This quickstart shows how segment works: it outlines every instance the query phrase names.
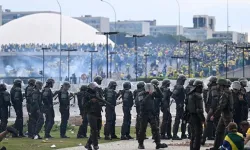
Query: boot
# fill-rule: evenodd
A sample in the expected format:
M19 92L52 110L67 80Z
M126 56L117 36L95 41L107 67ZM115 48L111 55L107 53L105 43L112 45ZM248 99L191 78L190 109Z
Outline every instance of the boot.
M10 126L9 125L6 129L9 133L16 134L18 134L18 132L14 127Z
M71 138L65 135L61 135L61 138Z
M145 149L145 146L143 144L139 144L138 149Z
M99 146L93 146L93 148L94 150L98 150L99 148Z
M92 148L90 144L86 144L85 147L87 150L92 150Z
M181 137L183 139L187 139L187 135L186 134L182 134Z
M105 136L104 140L112 140L109 136Z
M44 138L55 138L50 135L45 135Z
M135 139L129 135L125 136L130 140L131 139Z
M115 135L112 135L111 138L113 139L117 139L119 138Z
M176 135L175 134L172 138L172 140L183 140L181 138Z
M172 139L172 135L171 134L167 136L167 140L168 140Z
M126 136L122 135L120 139L123 140L129 140Z
M164 143L161 143L156 145L156 149L165 148L169 147L168 146L168 145Z
M161 135L160 138L163 139L169 139L165 136L167 135Z

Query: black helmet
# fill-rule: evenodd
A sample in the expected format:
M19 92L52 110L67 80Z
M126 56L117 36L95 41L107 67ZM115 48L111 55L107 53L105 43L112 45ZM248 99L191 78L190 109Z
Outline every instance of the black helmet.
M186 84L185 83L186 78L187 80L186 76L181 74L181 75L178 76L177 80L177 84L182 85Z
M238 90L242 89L241 88L241 85L239 81L234 81L232 84L232 88Z
M97 76L94 78L94 82L95 82L99 85L101 85L103 78L101 76Z
M212 83L216 83L217 81L217 77L215 76L210 76L209 78L209 82Z
M89 83L88 87L92 90L96 90L94 89L98 88L98 84L95 82L91 82L92 83Z
M123 88L126 89L131 89L131 83L127 81L128 82L124 82L123 84Z
M21 79L15 79L14 81L14 85L20 87L21 87L21 83L22 83Z
M239 81L241 84L242 85L240 86L247 87L247 84L248 80L244 78L240 78Z
M40 81L36 81L35 84L36 87L40 89L42 89L43 83Z
M36 82L36 80L34 79L30 79L29 78L28 83L30 86L34 86Z
M229 79L225 79L227 80L227 86L230 87L232 83Z
M108 88L115 88L117 85L118 84L114 81L110 81L109 85L108 83Z
M80 87L80 91L86 91L88 87L87 85L83 85Z
M218 85L223 86L227 86L228 84L227 80L225 79L218 79L217 82Z
M189 85L192 86L193 86L195 81L197 80L195 79L190 79L189 81Z
M152 79L151 82L153 85L158 86L159 85L159 81L156 79Z
M141 81L137 84L137 89L141 89L144 88L145 84L145 82Z
M70 83L66 81L65 81L62 86L65 87L69 87L70 89Z
M53 88L54 83L55 83L54 79L50 78L48 80L47 78L46 85L47 86L48 86L52 88Z
M202 86L203 88L203 81L197 79L193 82L193 86L198 87L198 86Z
M7 89L5 84L0 84L0 91L6 91Z
M169 86L171 83L169 79L164 79L162 83L162 86L166 87L170 87Z

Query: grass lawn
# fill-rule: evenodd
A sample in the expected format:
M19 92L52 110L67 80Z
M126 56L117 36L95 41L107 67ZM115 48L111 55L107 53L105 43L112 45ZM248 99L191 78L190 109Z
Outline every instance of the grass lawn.
M51 135L56 138L46 141L45 139L41 140L34 140L27 138L14 138L8 137L4 140L1 142L1 146L5 146L8 150L47 150L63 148L72 147L78 146L80 143L85 146L87 139L77 139L76 136L78 131L78 127L68 127L67 136L72 137L69 139L61 139L60 136L58 126L55 126L52 130ZM101 135L102 139L98 141L100 142L98 143L113 142L118 140L107 141L103 140L103 127ZM120 127L116 127L116 135L119 136L120 136L121 129ZM131 136L134 137L135 137L135 128L133 127L131 127ZM147 134L147 136L151 136L151 131L150 127L148 127ZM51 144L52 145L55 144L56 146L56 148L51 148ZM44 133L40 133L41 136L44 136Z

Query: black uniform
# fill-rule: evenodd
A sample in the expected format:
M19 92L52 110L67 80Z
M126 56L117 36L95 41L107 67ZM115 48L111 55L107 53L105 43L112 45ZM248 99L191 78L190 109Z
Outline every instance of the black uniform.
M189 122L191 130L191 137L190 146L190 150L200 150L201 139L202 133L202 123L205 122L205 118L203 112L203 102L201 94L201 89L200 92L198 92L194 90L190 95L189 93L187 108L190 116L189 118Z
M10 100L10 95L6 90L6 89L5 85L2 86L5 88L0 88L0 117L1 121L0 128L0 132L1 132L5 131L8 123L8 109L10 105L11 107Z
M222 145L224 136L225 136L226 130L226 128L228 125L232 120L233 114L232 115L233 109L233 100L232 93L228 88L224 88L224 89L220 97L219 104L217 108L215 113L217 112L221 112L221 116L216 129L216 134L214 144L214 148L212 149L217 149ZM221 80L223 80L222 78Z
M32 126L32 132L31 132L35 137L37 134L38 138L41 138L39 134L39 132L40 132L42 128L44 123L43 110L42 93L38 90L40 89L35 88L32 94L31 108L30 109L31 115L31 119L30 119Z
M184 105L185 95L185 91L183 85L178 83L178 79L177 81L177 85L175 85L172 96L174 99L176 103L176 114L175 121L173 127L173 137L174 139L178 139L177 133L179 128L180 120L182 119L184 112Z
M98 117L98 125L97 123L98 131L98 138L100 138L100 132L102 125L102 115L99 119ZM99 87L95 90L97 90L97 93L99 98L103 98L104 96L104 92L102 88L100 87ZM103 111L102 108L104 105L104 103L103 102L99 102L99 103L101 107L101 111Z
M136 132L136 136L137 140L139 136L140 120L140 104L139 100L138 95L140 92L144 91L144 88L140 88L142 89L138 89L133 92L134 97L135 101L136 113L137 113L136 118L136 122L135 126ZM145 136L146 138L146 135Z
M124 139L129 139L131 138L130 133L131 117L131 111L133 104L133 96L132 92L128 89L126 89L121 91L120 91L122 96L123 106L123 114L124 114L123 118L123 122L121 131L121 135L122 137L120 138L124 137Z
M89 123L91 130L90 136L85 147L85 148L89 150L92 149L91 145L93 145L94 149L95 150L99 149L98 144L98 123L101 117L102 105L100 105L100 102L104 103L105 102L107 104L104 100L99 97L100 94L98 92L98 85L94 82L93 82L89 84L89 87L86 93L87 93L86 102L84 105L84 109L86 110ZM110 104L108 105L111 107L112 107Z
M112 138L117 138L117 136L115 134L116 115L115 110L113 107L108 106L107 105L105 109L106 123L104 129L104 131L105 139L109 139L110 135L111 137ZM104 96L106 101L110 103L112 106L116 106L116 103L117 99L119 96L115 90L111 88L106 88L104 91Z
M138 98L139 96L140 106L140 127L138 140L139 146L138 148L140 149L144 149L144 145L143 145L145 137L145 135L148 123L150 123L151 128L153 137L154 137L154 141L156 144L156 149L168 147L167 146L166 144L162 144L160 143L160 139L159 128L157 123L156 114L154 106L155 106L154 101L155 95L142 91L144 92L139 93Z
M240 90L241 94L242 96L243 94L243 99L244 103L243 101L244 104L242 108L242 119L244 120L248 120L248 105L247 94L246 89L242 86Z
M59 110L61 114L61 118L60 131L60 136L63 138L67 138L66 133L67 126L70 114L69 107L70 109L70 96L67 90L60 90L59 94L58 95L60 105L59 106Z
M45 131L45 136L46 138L50 138L51 137L50 133L52 128L54 124L54 119L55 115L53 105L53 94L50 88L51 87L45 86L42 92L42 98L44 106L44 111L46 120L45 121L45 127L44 125Z
M13 87L12 87L10 92L11 96L11 101L13 105L14 109L16 113L16 118L15 122L14 127L18 130L19 134L20 137L24 137L23 132L23 109L22 105L23 101L23 94L22 96L21 86L17 86L14 83ZM19 135L13 135L13 137L17 137ZM20 84L21 85L21 81Z
M77 93L78 104L80 112L80 114L82 117L82 123L80 127L79 126L79 130L77 136L79 138L83 138L87 137L87 128L88 122L86 110L84 110L84 104L87 98L86 93L86 91L81 91Z
M33 89L34 91L34 86L28 85L25 90L26 105L28 114L29 115L28 128L28 135L31 139L33 136L32 130L32 126L31 122L33 121L30 121L31 115L31 110L30 112L31 107L32 95Z
M234 122L238 125L239 128L240 126L240 124L243 120L244 122L244 107L248 104L243 100L245 99L240 99L240 95L243 96L240 91L236 90L232 90L232 93L234 102L233 117Z
M172 116L170 112L170 98L172 94L172 92L171 92L169 87L161 87L161 91L163 92L163 96L161 110L163 114L162 122L161 127L161 138L164 139L168 139L172 138L171 131L172 120ZM167 132L167 137L165 136L166 134Z

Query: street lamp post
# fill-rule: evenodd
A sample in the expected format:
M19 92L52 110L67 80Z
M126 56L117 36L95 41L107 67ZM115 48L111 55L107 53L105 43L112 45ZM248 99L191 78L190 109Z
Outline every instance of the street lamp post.
M181 44L180 40L181 42L180 38L181 34L180 33L180 19L181 21L180 16L180 4L178 0L176 0L176 1L178 5L178 13L179 11L178 16L179 28L178 26L179 30L179 46L180 48Z
M62 12L61 3L60 5L59 0L57 0L58 5L60 9L60 57L59 72L59 81L61 81L61 55L62 47L61 49L62 43Z
M87 51L91 53L91 81L92 83L93 75L93 53L99 52L97 51Z
M228 44L225 45L226 61L226 68L225 66L226 70L226 80L228 76L228 68L227 70L228 62Z
M242 49L243 50L242 54L243 60L243 65L242 63L243 67L243 77L245 77L245 57L244 53L246 52L250 52L249 50L250 48L247 44L245 47L236 47L236 49Z
M134 39L135 45L136 59L136 71L135 69L136 75L136 80L137 82L138 74L138 49L137 51L138 47L137 42L137 38L145 37L145 35L143 34L141 35L132 35L132 36Z
M69 60L70 62L69 58L70 60L70 52L77 51L77 49L61 49L61 51L67 51L68 53L68 63L67 61L68 65L68 68L67 66L68 70L68 76L70 82L70 76L69 78L70 73Z
M112 78L112 55L114 55L118 53L116 52L112 52L108 53L110 54L110 78Z
M197 43L198 41L193 40L189 40L187 41L179 41L181 42L188 43L189 47L188 60L188 69L189 79L191 76L191 43Z
M109 72L108 67L108 62L109 64L108 60L109 48L108 43L108 39L109 35L114 35L120 33L118 32L98 32L95 34L104 35L106 36L106 56L107 62L106 66L107 64L106 68L107 66L106 71L106 75L108 79L108 70Z
M145 55L144 53L145 59L145 66L146 64L145 69L145 77L147 80L147 69L148 61L147 63L148 60L147 59L150 55L146 53Z
M115 9L113 5L110 3L104 0L100 0L105 3L106 3L113 9L115 16L115 31L117 31L117 14ZM116 43L116 35L115 37L115 45Z
M44 47L43 49L42 47L43 55L43 82L44 84L45 72L45 56L44 51L46 50L50 50L51 48Z

